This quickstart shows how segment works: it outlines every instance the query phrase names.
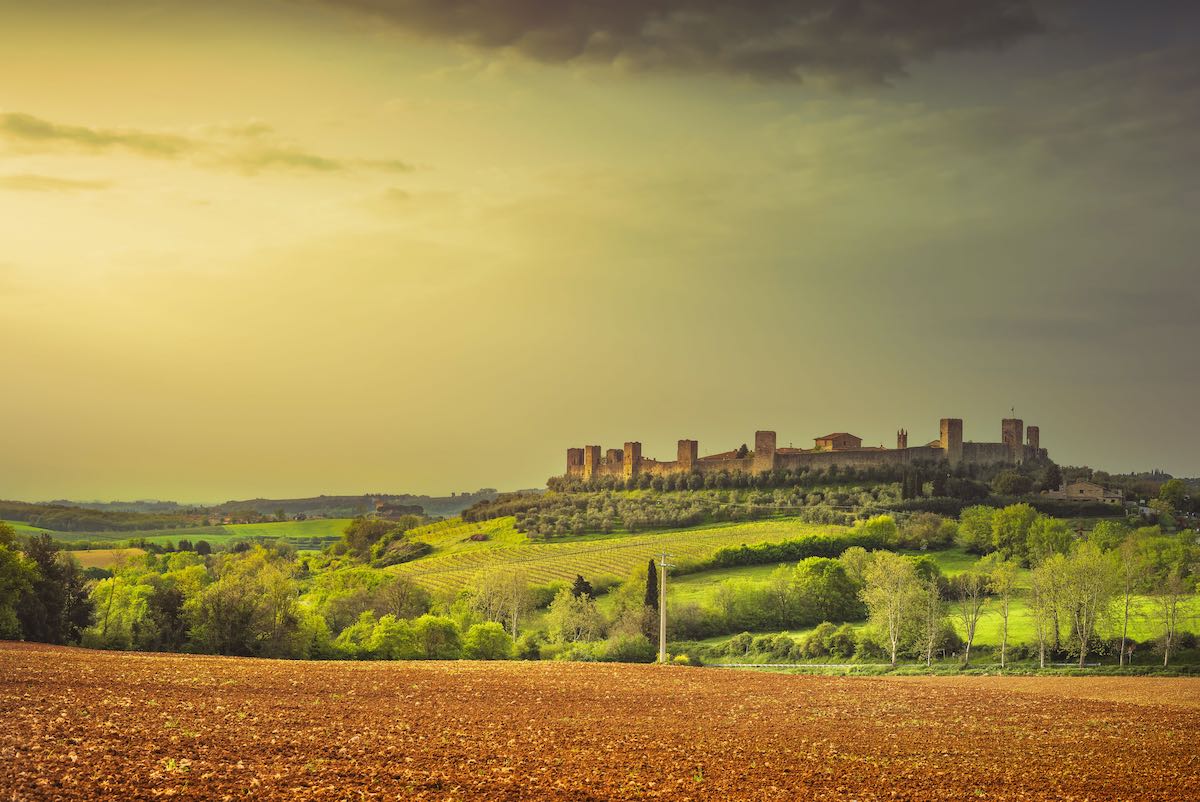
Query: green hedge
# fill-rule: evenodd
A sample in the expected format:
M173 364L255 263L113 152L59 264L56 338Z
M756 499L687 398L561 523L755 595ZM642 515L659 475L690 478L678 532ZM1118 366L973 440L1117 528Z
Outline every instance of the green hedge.
M706 570L787 562L797 562L810 557L837 558L849 548L857 546L869 550L881 549L889 546L882 537L874 534L849 532L842 534L808 535L795 539L777 542L721 548L708 559L679 566L674 574L693 573Z

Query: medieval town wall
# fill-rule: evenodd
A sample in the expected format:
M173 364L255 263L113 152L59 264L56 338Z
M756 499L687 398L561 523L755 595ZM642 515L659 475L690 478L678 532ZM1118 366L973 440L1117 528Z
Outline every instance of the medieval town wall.
M1035 425L1026 429L1019 419L1005 419L1002 423L1002 441L997 443L963 442L963 420L946 418L940 421L940 439L928 445L907 447L907 431L903 430L897 448L822 450L776 449L776 432L763 430L755 433L755 449L744 457L728 456L733 452L713 457L698 457L698 443L693 440L680 440L677 445L677 459L665 462L642 456L640 442L627 442L622 449L603 449L597 445L568 449L566 475L585 479L607 476L627 478L644 474L653 476L695 472L707 475L723 472L756 474L772 470L826 470L834 465L840 468L867 468L947 460L952 464L1016 464L1027 460L1047 459L1047 450L1040 447L1040 431ZM1022 434L1027 437L1028 443L1022 443Z

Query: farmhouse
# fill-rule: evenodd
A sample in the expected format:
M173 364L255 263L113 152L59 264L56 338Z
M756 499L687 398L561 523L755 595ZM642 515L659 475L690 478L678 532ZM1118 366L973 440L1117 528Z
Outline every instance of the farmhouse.
M1117 505L1123 502L1123 495L1120 491L1108 490L1098 484L1088 481L1078 481L1067 484L1062 490L1048 491L1043 491L1042 495L1049 499L1053 499L1086 502L1099 502Z

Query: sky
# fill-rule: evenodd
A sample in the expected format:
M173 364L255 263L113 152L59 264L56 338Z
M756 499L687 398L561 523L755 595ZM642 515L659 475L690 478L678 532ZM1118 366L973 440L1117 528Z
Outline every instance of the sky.
M0 1L0 498L161 499L208 503L238 497L531 488L564 469L566 447L640 440L646 455L673 459L676 439L699 439L702 454L734 448L765 428L797 447L833 430L891 446L900 426L918 443L936 438L939 417L963 417L967 440L999 441L1000 420L1015 408L1059 464L1200 475L1197 342L1200 337L1200 13L1189 3L1050 0L611 0L110 0Z

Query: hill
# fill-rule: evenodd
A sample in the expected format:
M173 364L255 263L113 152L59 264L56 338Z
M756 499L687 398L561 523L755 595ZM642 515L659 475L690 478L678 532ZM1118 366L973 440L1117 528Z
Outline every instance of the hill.
M573 579L578 573L592 579L626 577L666 551L677 564L700 560L723 547L754 543L774 543L807 535L837 532L844 528L806 523L794 518L738 523L715 524L684 530L661 530L635 534L623 533L590 535L557 539L552 542L535 542L527 535L516 530L513 516L473 523L454 519L411 530L410 537L433 546L431 555L394 567L393 572L408 576L430 589L452 592L467 585L480 574L502 566L519 565L535 583Z

